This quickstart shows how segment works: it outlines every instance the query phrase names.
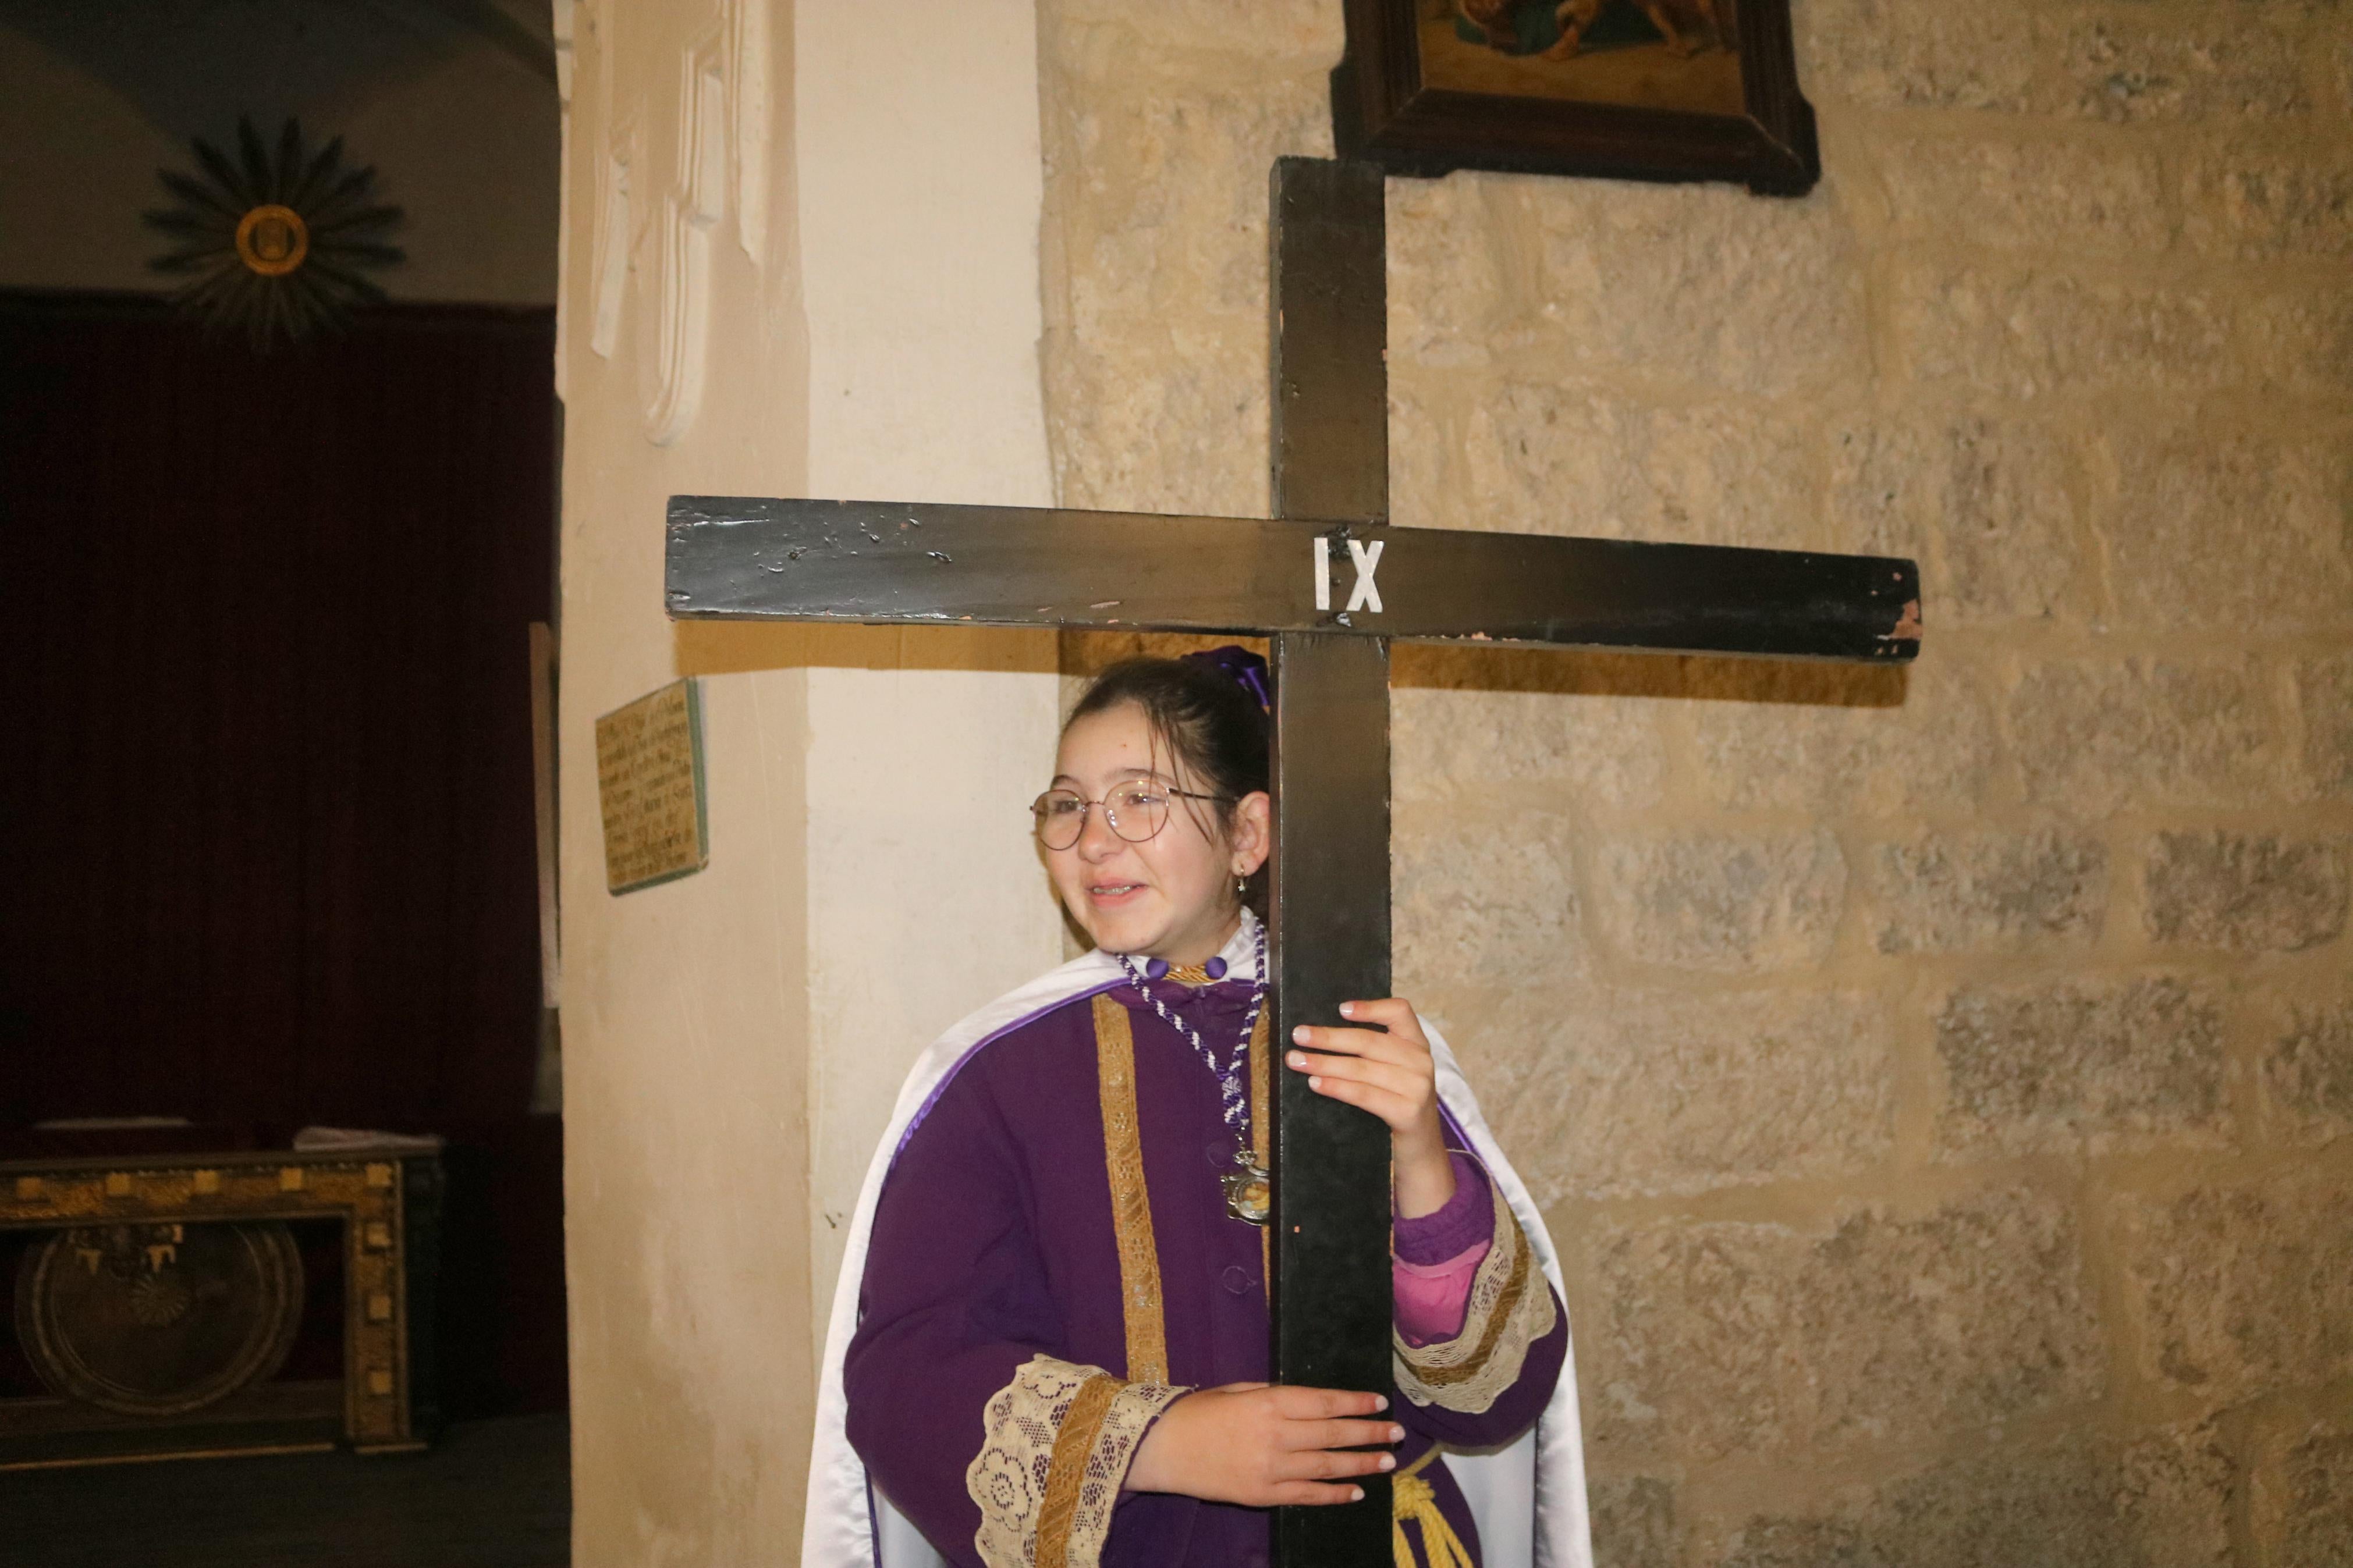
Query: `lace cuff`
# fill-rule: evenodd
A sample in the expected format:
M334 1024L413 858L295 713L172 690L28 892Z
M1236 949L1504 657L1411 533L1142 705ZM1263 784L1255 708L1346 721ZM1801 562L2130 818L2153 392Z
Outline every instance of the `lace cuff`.
M1396 1386L1411 1402L1469 1414L1484 1413L1517 1380L1529 1349L1556 1327L1556 1313L1549 1286L1507 1204L1490 1186L1494 1223L1493 1244L1472 1279L1461 1331L1452 1339L1416 1346L1398 1332L1392 1338Z
M1134 1452L1160 1412L1187 1390L1155 1384L1129 1384L1099 1369L1038 1355L1025 1364L986 1406L984 1443L965 1474L966 1489L982 1514L974 1546L988 1568L1092 1568L1098 1562Z

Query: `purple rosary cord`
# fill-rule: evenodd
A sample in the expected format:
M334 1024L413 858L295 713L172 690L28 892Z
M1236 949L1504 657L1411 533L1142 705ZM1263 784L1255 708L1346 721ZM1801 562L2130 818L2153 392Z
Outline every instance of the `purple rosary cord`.
M1249 1046L1263 1005L1267 987L1266 935L1263 922L1257 925L1255 939L1256 978L1250 1009L1229 1062L1222 1067L1197 1030L1175 1014L1150 991L1145 972L1131 955L1120 954L1120 961L1129 979L1160 1018L1186 1038L1219 1080L1225 1124L1234 1133L1241 1149L1249 1149L1250 1110L1242 1076ZM1212 978L1222 978L1222 963L1211 960L1220 972Z

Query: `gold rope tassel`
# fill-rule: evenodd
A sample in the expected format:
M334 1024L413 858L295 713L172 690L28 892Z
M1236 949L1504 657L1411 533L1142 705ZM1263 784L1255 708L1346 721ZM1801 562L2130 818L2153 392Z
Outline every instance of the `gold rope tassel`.
M1419 1474L1439 1452L1434 1447L1392 1479L1393 1550L1395 1568L1473 1568L1467 1547L1444 1517L1437 1503L1433 1487ZM1418 1524L1427 1562L1419 1565L1403 1525L1409 1521Z

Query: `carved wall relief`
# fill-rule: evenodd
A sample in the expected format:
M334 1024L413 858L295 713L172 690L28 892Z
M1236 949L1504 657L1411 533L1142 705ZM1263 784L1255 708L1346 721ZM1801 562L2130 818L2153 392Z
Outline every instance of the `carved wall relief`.
M590 347L599 357L610 359L617 341L631 258L630 166L627 135L617 135L607 155L598 191L592 268L592 309Z
M738 241L755 268L763 264L766 245L773 110L770 79L771 0L735 0L733 63Z
M702 10L684 30L674 30L671 17L629 18L636 25L657 25L676 45L674 77L633 73L614 81L600 46L596 58L582 58L582 89L601 106L603 155L594 176L593 255L586 281L590 349L601 358L613 359L629 310L631 275L642 263L645 314L633 329L645 435L655 446L672 446L691 426L700 405L709 355L714 256L733 203L738 243L756 268L766 251L774 106L770 68L773 15L770 0L731 0ZM597 7L577 0L567 34L597 45ZM674 155L665 160L657 151L666 126L675 126ZM658 43L635 58L659 58L667 51ZM559 64L569 79L572 50L565 49Z
M661 287L656 324L655 389L648 404L646 431L657 446L671 445L691 425L699 407L708 354L712 256L714 228L725 214L729 167L727 95L719 51L708 46L689 47L681 60L676 190L664 197L661 224Z

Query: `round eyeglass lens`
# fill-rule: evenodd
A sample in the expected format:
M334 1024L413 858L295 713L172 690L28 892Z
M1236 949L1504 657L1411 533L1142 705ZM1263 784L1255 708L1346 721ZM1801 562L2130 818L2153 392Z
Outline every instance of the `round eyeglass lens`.
M1118 786L1105 795L1105 803L1113 831L1133 843L1151 840L1166 826L1169 795L1166 788L1145 781L1132 781Z
M1047 848L1058 850L1069 848L1076 843L1082 830L1084 818L1089 804L1072 791L1056 789L1044 792L1031 804L1037 837Z

